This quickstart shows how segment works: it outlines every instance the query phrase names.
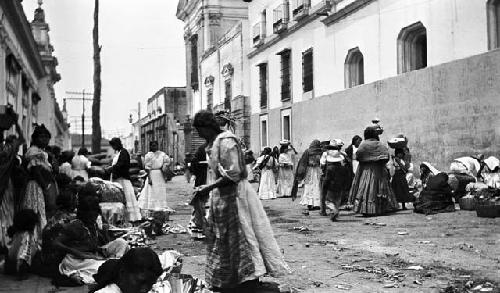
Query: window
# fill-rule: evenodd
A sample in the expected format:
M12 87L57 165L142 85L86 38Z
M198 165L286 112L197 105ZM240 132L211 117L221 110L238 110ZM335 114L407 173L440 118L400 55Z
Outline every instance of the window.
M500 0L489 0L487 3L487 13L488 35L488 47L491 51L491 49L500 48Z
M358 47L349 50L345 62L345 88L351 88L358 85L364 84L364 61L363 56Z
M314 87L313 80L313 50L312 48L302 53L302 69L303 93L307 92L312 91Z
M281 111L281 139L291 141L291 109L286 109Z
M198 41L198 37L199 36L195 35L190 38L191 50L191 86L194 91L198 90Z
M285 102L286 101L290 101L291 99L291 51L290 49L286 49L279 53L281 61L281 101Z
M229 79L225 81L225 94L224 105L224 109L231 111L231 107L232 91L232 86L231 79Z
M259 69L259 78L260 92L260 107L265 109L268 105L268 101L267 86L268 88L267 81L268 83L267 76L267 72L268 68L267 63L262 63L258 65Z
M213 109L213 89L208 89L207 92L207 110L212 111Z
M407 27L402 29L398 37L398 73L403 73L424 68L427 67L427 44L426 29L420 21Z
M19 64L13 55L8 55L6 59L6 72L7 76L6 80L7 96L7 103L16 107L17 103L17 99L19 84L19 73L21 68Z
M295 20L297 20L307 15L310 5L310 0L293 0L292 11L293 16Z
M261 18L260 22L259 22L253 26L252 38L253 42L253 46L256 47L261 45L264 43L266 35L266 10L263 10L261 14Z
M265 115L260 117L260 135L261 149L267 146L268 146L268 130L267 119L267 115Z

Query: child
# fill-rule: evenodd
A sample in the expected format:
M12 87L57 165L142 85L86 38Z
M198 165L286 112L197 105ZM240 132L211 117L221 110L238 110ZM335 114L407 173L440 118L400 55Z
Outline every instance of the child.
M9 247L7 258L5 264L5 272L8 274L17 274L19 280L23 280L27 278L27 274L33 257L39 249L34 239L35 228L38 223L38 217L34 211L30 209L24 209L15 214L13 224L8 230L9 236L12 240Z

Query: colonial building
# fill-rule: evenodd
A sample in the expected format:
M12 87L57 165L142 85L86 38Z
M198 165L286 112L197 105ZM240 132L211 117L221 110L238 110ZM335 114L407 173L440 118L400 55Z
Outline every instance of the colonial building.
M281 139L290 139L300 150L304 150L313 139L341 138L349 143L353 135L360 134L373 117L378 116L386 130L383 139L402 132L408 136L412 150L416 156L444 167L452 157L477 151L492 153L499 151L500 132L498 111L500 106L498 79L498 52L484 53L499 46L499 14L500 1L467 0L413 1L389 0L252 0L248 8L251 34L244 39L253 47L248 56L250 65L252 149L258 152L264 146L278 144Z
M211 0L205 1L190 1L180 0L178 6L177 17L185 23L185 30L184 35L186 43L187 75L187 93L189 114L193 115L201 109L215 110L229 110L236 119L236 133L248 143L250 135L249 122L249 71L247 54L250 48L250 44L244 40L249 33L247 4L241 1L226 0L222 1ZM186 126L187 136L192 144L185 151L195 151L204 141L197 136L196 131L189 126Z
M0 12L2 16L0 22L0 60L4 60L0 64L0 105L10 104L19 115L19 122L29 145L34 123L45 123L53 135L52 144L65 148L69 148L68 126L65 121L64 116L55 101L53 90L53 86L60 78L55 69L57 61L52 55L53 50L48 39L48 26L45 22L42 9L38 8L35 14L35 20L31 27L25 15L20 1L0 1Z
M174 162L180 162L184 160L185 139L183 125L188 122L187 115L186 87L164 87L147 100L147 113L145 118L141 122L141 129L140 148L143 153L149 151L151 141L158 141L160 151L166 152L169 156L173 158Z

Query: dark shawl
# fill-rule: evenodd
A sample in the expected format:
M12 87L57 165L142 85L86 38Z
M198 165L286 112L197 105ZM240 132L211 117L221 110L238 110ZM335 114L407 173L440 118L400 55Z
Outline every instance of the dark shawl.
M303 180L305 177L309 163L310 159L315 156L320 157L324 150L321 148L321 144L319 140L313 140L310 145L308 149L304 151L304 152L298 163L294 178L294 182L291 193L292 199L293 201L297 197L298 187L298 182Z
M121 178L130 180L130 176L129 172L130 166L130 156L127 150L123 148L123 149L120 150L119 156L116 164L112 166L112 171L113 179L115 180Z
M356 157L359 162L373 162L383 160L389 160L389 151L387 146L383 145L380 141L373 139L367 139L362 142L359 147L356 153Z

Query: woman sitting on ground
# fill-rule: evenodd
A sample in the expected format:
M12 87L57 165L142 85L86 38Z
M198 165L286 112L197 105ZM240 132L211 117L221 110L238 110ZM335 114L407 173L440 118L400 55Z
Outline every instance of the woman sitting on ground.
M414 204L414 212L426 214L426 215L438 213L453 212L455 211L455 205L452 199L453 197L452 190L448 182L448 175L445 173L440 173L436 175L429 178L426 186L420 194L420 196Z
M106 232L98 225L97 220L100 213L99 200L97 196L95 186L88 184L79 192L79 201L77 211L77 218L66 225L61 233L53 243L55 248L62 250L66 255L58 267L61 274L69 277L75 282L81 284L89 284L94 282L92 275L96 273L99 267L105 262L106 258L120 258L128 249L128 245L125 240L121 239L110 241Z
M149 292L162 273L162 266L158 256L151 248L143 247L145 248L134 248L130 250L119 260L109 260L104 265L99 268L98 272L94 277L97 283L97 289L91 291L98 293L124 293Z

